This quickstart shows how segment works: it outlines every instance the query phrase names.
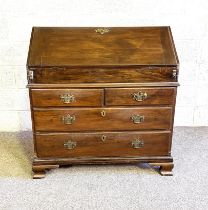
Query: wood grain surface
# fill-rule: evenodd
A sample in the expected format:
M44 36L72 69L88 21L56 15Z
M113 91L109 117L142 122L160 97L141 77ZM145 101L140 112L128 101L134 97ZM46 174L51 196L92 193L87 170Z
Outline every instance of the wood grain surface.
M42 158L49 157L82 157L89 156L100 157L113 156L111 157L120 156L124 157L127 156L148 156L167 155L169 154L169 150L170 132L102 132L98 133L84 133L52 134L36 135L36 145L37 153L38 157ZM69 140L76 143L76 147L73 149L68 149L64 147L64 144L69 141ZM143 146L137 149L133 148L132 143L135 140L139 140L143 141ZM102 141L103 134L106 138L105 141Z
M111 130L138 130L165 129L170 129L172 120L172 107L153 107L149 108L144 108L84 108L80 109L76 108L67 109L34 110L34 117L35 127L36 131L83 131L90 130L88 131ZM74 116L76 120L71 124L66 125L62 122L62 117L67 115ZM132 121L131 117L137 115L144 116L144 121L140 123L136 124ZM105 117L102 116L102 111L106 112L105 113Z
M105 105L109 106L122 105L127 105L125 106L132 105L137 106L148 105L146 106L155 105L171 105L174 103L175 95L175 88L161 88L156 87L152 88L106 88L105 91ZM142 101L138 101L139 99L134 97L134 94L140 94L144 94L147 96L142 99L140 99Z
M98 28L74 28L48 27L34 27L33 29L27 66L29 67L40 66L98 66L105 65L105 66L124 65L178 65L178 61L169 27L128 27L130 28L122 27L118 28L114 27L110 28L109 32L104 34L103 35L94 31Z
M58 67L44 68L33 68L34 79L30 81L30 83L45 84L65 84L74 83L72 84L81 83L133 83L138 82L136 83L143 82L141 83L150 82L176 82L178 77L173 77L173 71L176 70L176 67L153 67L149 68L148 66L143 66L141 67L131 67L101 68L92 68L94 67L88 68L77 68Z
M35 152L33 163L34 178L44 178L46 170L59 167L59 165L88 164L110 164L147 162L154 166L159 166L161 175L172 175L173 163L171 151L176 93L178 84L179 62L170 27L165 26L161 27L121 27L101 28L107 33L99 33L98 27L33 27L27 61L28 87L29 88ZM135 142L142 142L139 148L135 148ZM136 100L138 95L145 95L141 100ZM140 122L135 120L136 117L141 118Z
M43 107L58 106L62 107L63 106L67 107L80 106L101 106L103 105L104 91L103 89L43 89L33 89L35 90L31 90L31 96L32 102L34 107ZM67 103L62 99L66 94L73 97L74 98L71 102Z

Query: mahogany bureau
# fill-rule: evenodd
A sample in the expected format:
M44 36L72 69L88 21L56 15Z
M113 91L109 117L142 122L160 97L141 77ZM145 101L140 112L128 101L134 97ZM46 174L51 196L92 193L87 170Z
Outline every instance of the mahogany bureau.
M179 63L171 32L170 27L127 27L100 28L34 27L32 31L27 63L28 86L30 97L35 155L33 161L34 178L44 178L46 170L58 167L62 165L91 164L148 163L153 166L159 166L161 175L172 175L173 161L171 154L171 149L176 93L178 83L177 79L179 68Z

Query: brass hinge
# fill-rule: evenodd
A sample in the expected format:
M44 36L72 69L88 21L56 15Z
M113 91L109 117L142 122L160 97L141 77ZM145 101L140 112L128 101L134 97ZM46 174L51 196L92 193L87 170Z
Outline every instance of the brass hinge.
M32 70L28 70L27 73L28 80L29 82L33 80L34 78L34 72Z
M173 78L177 78L178 76L178 74L177 69L173 69L172 72L172 76Z

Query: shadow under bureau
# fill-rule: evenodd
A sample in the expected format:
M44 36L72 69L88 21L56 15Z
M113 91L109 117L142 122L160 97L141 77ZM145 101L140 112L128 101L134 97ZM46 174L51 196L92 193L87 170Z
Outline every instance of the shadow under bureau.
M170 27L126 27L100 28L34 27L32 31L27 63L28 86L30 96L34 146L35 153L33 163L34 178L44 178L46 170L56 168L62 165L89 164L103 164L136 163L144 162L154 166L159 166L161 175L172 175L173 161L171 150L173 126L179 64L176 51L171 33Z

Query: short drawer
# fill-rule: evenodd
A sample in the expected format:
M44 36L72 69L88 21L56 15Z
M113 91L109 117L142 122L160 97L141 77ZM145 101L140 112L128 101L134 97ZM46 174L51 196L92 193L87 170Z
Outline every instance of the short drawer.
M69 157L92 156L96 157L113 156L164 156L169 154L170 132L101 132L99 133L83 133L55 134L41 134L35 136L36 142L36 149L38 157Z
M38 110L34 110L34 123L36 131L82 131L86 130L90 131L107 130L127 130L160 129L170 129L172 121L172 107L160 107L134 108L136 107L128 108L119 108L78 108L62 109Z
M101 89L32 89L31 91L31 95L32 103L34 107L38 107L63 106L71 106L69 107L78 106L101 106L103 103L103 90Z
M105 92L105 104L108 105L137 105L135 106L142 105L170 105L174 103L175 95L175 88L107 88Z

